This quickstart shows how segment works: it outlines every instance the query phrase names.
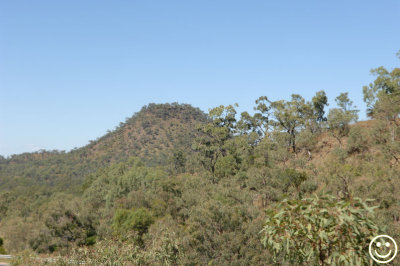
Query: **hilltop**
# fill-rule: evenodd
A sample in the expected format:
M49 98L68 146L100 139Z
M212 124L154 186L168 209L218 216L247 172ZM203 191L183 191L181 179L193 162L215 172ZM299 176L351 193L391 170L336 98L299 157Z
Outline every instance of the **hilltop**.
M374 110L373 120L357 122L358 114L346 92L335 98L338 107L330 109L327 116L324 108L328 103L325 91L320 91L309 101L294 93L291 100L270 101L264 96L257 99L253 115L243 112L238 116L235 106L217 106L206 114L188 105L170 104L151 104L102 137L81 148L68 152L45 152L17 155L0 162L0 234L5 240L5 249L11 252L29 252L64 256L60 263L72 260L98 264L113 262L137 265L195 265L214 264L229 265L300 264L306 261L313 265L324 265L325 261L346 262L350 265L362 265L368 262L368 242L371 236L385 233L396 238L400 236L399 191L400 126L397 122L398 113L386 98L382 98ZM33 264L29 257L22 264ZM347 249L349 245L357 247L356 251Z
M187 104L171 103L173 104L150 104L144 107L113 130L96 140L83 147L75 149L69 152L59 151L44 151L14 155L7 159L0 160L0 191L15 189L23 193L27 190L40 190L39 187L53 190L79 187L85 176L100 168L114 163L123 161L132 156L137 156L148 165L163 165L167 164L174 152L179 151L190 154L193 140L197 134L196 125L206 121L206 115L199 109Z

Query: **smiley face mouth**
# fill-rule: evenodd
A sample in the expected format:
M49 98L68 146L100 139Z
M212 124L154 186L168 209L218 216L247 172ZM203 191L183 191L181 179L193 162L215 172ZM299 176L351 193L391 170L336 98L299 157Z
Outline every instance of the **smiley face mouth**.
M374 250L376 255L380 258L384 259L390 256L390 255L392 251L391 249L388 253L389 254L383 255L381 255L376 252L376 250Z

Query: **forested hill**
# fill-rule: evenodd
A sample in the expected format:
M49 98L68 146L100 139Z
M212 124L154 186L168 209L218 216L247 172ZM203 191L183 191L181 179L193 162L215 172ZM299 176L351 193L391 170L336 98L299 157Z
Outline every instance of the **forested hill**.
M4 249L16 256L15 265L36 265L37 261L31 259L41 254L62 255L58 265L68 265L73 261L92 265L373 265L367 247L376 235L387 235L400 240L400 87L400 69L389 70L378 68L376 81L363 88L364 97L371 120L358 123L358 112L347 93L340 93L334 100L337 106L327 110L328 100L325 91L319 91L309 100L296 93L288 100L271 101L265 95L258 98L251 114L247 112L237 113L235 105L221 106L210 109L207 115L189 105L169 104L150 104L103 137L69 153L51 152L18 155L0 162L0 238L4 238ZM399 257L393 261L393 265L400 265Z
M42 185L46 185L46 190L62 189L69 188L73 190L76 185L80 185L86 175L96 170L100 167L106 166L112 163L122 161L132 156L137 156L148 165L165 165L170 160L174 153L191 153L191 145L197 133L196 124L206 121L206 115L199 109L187 104L150 104L142 108L139 112L128 118L114 130L110 131L102 137L81 148L77 148L69 152L59 151L42 151L14 155L7 159L1 158L0 163L0 191L13 189L24 193L30 190L39 190L43 189Z
M156 165L165 164L172 153L178 150L189 152L193 141L197 133L196 126L198 123L206 121L207 117L201 110L190 105L173 103L174 104L150 104L144 107L135 115L119 125L117 129L109 133L85 147L81 150L81 156L91 158L91 157L100 158L104 162L119 161L131 156L138 156L144 161L151 165Z

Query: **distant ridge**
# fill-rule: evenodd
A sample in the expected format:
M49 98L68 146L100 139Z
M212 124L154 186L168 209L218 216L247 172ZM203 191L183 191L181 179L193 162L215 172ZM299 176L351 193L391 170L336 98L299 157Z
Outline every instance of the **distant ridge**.
M171 103L161 104L150 103L125 121L120 123L118 127L103 136L83 147L75 149L69 152L59 151L43 151L14 155L9 158L0 160L0 191L18 187L22 189L27 186L46 185L52 187L72 187L81 183L85 176L101 167L109 165L110 163L123 161L132 156L137 156L146 163L150 165L164 165L174 150L182 150L186 152L191 152L190 148L193 140L197 133L196 124L207 121L207 116L203 111L188 104Z

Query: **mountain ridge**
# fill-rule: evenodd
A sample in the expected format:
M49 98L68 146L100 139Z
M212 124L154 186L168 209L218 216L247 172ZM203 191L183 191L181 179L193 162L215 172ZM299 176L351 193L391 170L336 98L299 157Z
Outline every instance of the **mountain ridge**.
M170 154L176 149L190 152L190 146L196 134L195 125L206 121L206 114L199 109L187 104L170 103L162 104L151 103L142 107L140 111L136 113L125 121L120 123L116 129L110 131L99 138L82 147L74 149L68 152L55 150L51 151L43 150L37 152L14 155L0 160L0 190L20 186L47 184L46 185L67 187L71 185L80 185L86 175L111 163L123 161L133 156L140 156L144 162L150 165L161 165L166 163Z

